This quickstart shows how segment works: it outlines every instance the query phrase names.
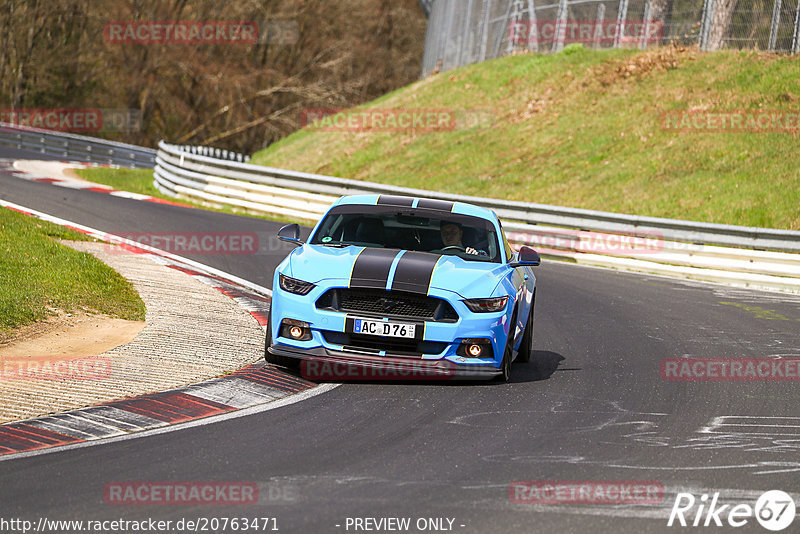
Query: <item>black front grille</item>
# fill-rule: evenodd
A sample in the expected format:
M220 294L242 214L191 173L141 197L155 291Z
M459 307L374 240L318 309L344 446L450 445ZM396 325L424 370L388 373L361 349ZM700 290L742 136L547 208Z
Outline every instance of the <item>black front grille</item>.
M458 315L447 301L433 297L404 292L375 289L349 288L330 289L319 298L316 304L318 309L326 309L349 313L354 313L391 318L423 319L431 321L448 322L454 322L458 321Z

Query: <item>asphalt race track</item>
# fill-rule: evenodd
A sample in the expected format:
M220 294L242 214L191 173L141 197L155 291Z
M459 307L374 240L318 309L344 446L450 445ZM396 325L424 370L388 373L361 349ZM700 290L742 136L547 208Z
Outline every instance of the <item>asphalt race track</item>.
M100 520L104 519L275 518L269 525L285 533L357 532L353 518L411 518L411 532L447 530L466 533L587 532L665 532L695 529L666 526L677 492L720 494L719 502L753 504L764 491L778 489L797 495L800 478L800 392L797 381L665 381L659 372L662 359L675 357L736 358L800 357L800 298L547 262L538 268L534 356L545 370L539 375L523 364L514 366L512 383L387 383L347 384L305 401L258 414L163 434L0 462L0 514L3 518ZM263 240L259 255L187 255L196 260L270 288L272 271L290 248L271 239L281 223L125 199L0 175L0 198L108 232L256 232ZM254 482L260 487L259 503L245 506L145 506L108 504L103 498L106 484L126 481L199 481ZM658 504L512 502L508 489L512 481L644 481L664 488ZM767 532L751 517L745 527L724 531ZM25 153L0 148L0 158L25 157ZM419 518L446 518L439 523L415 524ZM800 518L787 531L797 532ZM696 507L685 517L694 520Z

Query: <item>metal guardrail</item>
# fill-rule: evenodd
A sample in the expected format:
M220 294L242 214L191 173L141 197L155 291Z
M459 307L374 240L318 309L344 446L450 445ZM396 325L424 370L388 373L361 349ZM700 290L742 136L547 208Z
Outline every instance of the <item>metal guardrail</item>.
M203 192L210 188L212 193L221 197L226 195L225 179L252 185L257 190L259 186L288 189L286 198L292 198L292 191L300 191L317 195L337 196L359 193L380 193L430 198L471 203L492 209L505 221L527 225L546 225L571 229L640 236L680 242L791 252L800 252L800 231L759 228L656 218L522 202L481 198L423 190L278 169L256 165L226 161L184 152L179 147L161 141L156 159L155 180L157 185L174 192L177 185Z
M154 185L163 192L213 203L237 206L250 211L315 222L334 200L342 195L361 193L393 194L467 202L493 209L502 220L511 243L532 245L545 255L584 264L716 282L800 293L800 232L655 218L529 203L471 197L271 168L242 162L244 155L199 147L185 147L159 142L159 151L75 135L0 124L0 145L30 150L62 158L135 167L154 167ZM227 159L218 159L204 154L224 155Z
M152 168L155 163L156 151L149 148L73 134L32 128L0 122L0 145L14 148L33 151L50 156L71 160L136 168Z
M247 162L250 160L250 156L246 154L236 152L218 148L206 146L188 145L179 145L178 148L184 152L206 156L218 159L242 162Z
M317 221L333 200L342 195L361 193L393 194L467 202L493 209L501 218L509 240L516 245L531 245L546 256L588 265L722 283L731 285L800 293L800 236L800 232L704 223L620 214L537 204L470 197L284 170L231 161L224 161L183 151L181 147L162 142L159 146L154 173L154 183L162 192L217 204L233 205L250 211L310 221Z

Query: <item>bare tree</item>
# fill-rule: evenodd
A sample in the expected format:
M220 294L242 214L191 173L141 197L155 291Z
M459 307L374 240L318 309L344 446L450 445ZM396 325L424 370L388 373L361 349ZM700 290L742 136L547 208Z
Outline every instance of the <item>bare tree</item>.
M109 137L152 146L161 138L190 143L220 143L222 147L248 152L261 148L299 128L302 109L318 107L350 107L416 80L419 71L426 21L416 0L249 0L226 4L213 0L59 0L0 0L0 103L13 107L58 106L134 109L142 114L142 130L130 133L103 133ZM258 44L123 44L107 40L102 30L111 21L183 21L256 21L264 29ZM283 24L294 29L295 43L276 40L270 30Z

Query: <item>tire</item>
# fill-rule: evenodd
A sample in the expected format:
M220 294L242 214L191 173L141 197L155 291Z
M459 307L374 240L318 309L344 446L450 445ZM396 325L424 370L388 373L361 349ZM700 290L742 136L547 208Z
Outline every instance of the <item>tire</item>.
M296 369L299 365L299 361L293 358L289 358L277 355L270 354L269 349L272 337L271 328L271 309L268 315L268 323L266 332L265 349L265 361L271 364L280 366L291 369Z
M500 368L501 374L497 377L497 381L502 382L509 382L511 375L511 366L513 355L513 349L514 333L516 317L516 309L512 315L512 319L510 323L509 333L506 344L504 349L504 353Z
M533 338L534 316L533 302L532 304L527 323L525 329L519 352L515 362L522 363L528 363L530 360L533 347Z
M497 378L498 382L503 382L505 383L509 381L511 376L511 365L512 353L513 349L511 343L507 343L506 347L504 351L504 356L501 365L501 374Z

